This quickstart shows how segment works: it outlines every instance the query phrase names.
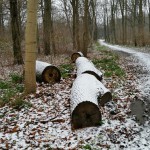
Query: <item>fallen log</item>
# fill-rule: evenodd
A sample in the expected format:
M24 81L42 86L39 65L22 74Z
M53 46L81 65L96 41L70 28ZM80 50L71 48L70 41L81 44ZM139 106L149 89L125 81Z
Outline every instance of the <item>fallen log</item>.
M93 75L100 81L102 80L102 72L99 71L90 60L84 57L79 57L78 59L77 57L75 64L76 62L77 70L77 76L81 74L86 73Z
M102 101L104 102L100 102L103 104L111 99L103 99L108 97L106 96L102 97L104 98L99 99L103 94L104 96L106 91L106 93L108 92L102 83L97 80L93 75L87 74L81 74L79 77L78 75L74 82L71 91L71 118L72 128L75 129L86 127L95 126L100 125L101 117L101 113L99 109L98 101Z
M42 82L49 83L53 83L60 82L61 76L61 74L58 68L48 63L40 61L36 61L36 77L37 81Z
M71 56L71 59L74 64L75 62L78 57L82 57L85 56L81 53L83 52L75 52L77 53L73 53Z

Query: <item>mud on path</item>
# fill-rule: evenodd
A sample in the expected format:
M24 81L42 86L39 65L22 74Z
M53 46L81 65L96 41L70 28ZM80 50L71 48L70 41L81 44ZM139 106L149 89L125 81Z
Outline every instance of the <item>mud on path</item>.
M100 44L110 48L114 52L118 54L121 58L121 63L124 68L129 69L131 73L135 76L136 80L136 84L138 89L139 89L140 93L139 95L135 96L134 101L130 106L132 115L135 115L138 122L142 124L144 124L145 121L149 120L150 116L150 53L148 53L148 50L141 53L142 49L129 48L121 46L108 44L106 43L102 40L99 40Z

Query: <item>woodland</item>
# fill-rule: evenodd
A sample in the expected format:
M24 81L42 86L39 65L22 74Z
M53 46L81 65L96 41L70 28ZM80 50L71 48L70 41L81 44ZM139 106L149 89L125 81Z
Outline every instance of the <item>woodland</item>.
M0 0L0 149L10 149L63 150L121 150L127 150L131 149L142 150L150 150L150 62L150 0Z

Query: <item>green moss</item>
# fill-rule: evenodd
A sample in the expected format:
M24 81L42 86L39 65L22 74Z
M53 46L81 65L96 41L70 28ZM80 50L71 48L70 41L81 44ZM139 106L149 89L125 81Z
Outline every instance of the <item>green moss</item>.
M62 77L65 78L69 77L74 69L73 65L71 64L63 64L59 66L59 67L61 74Z
M87 144L83 146L83 149L88 150L92 150L92 147L88 144Z

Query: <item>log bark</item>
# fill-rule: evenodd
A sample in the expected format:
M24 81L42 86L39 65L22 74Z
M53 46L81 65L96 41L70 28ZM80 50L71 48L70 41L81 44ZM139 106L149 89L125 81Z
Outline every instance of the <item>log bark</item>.
M75 52L77 53L73 53L71 56L71 59L72 63L76 63L75 62L78 57L83 57L83 56L82 52Z
M71 116L72 128L75 129L86 127L95 126L100 125L101 117L101 113L99 109L98 101L103 104L111 99L103 99L102 97L106 98L105 93L109 93L109 91L105 88L103 84L96 79L93 75L87 74L82 74L76 78L73 84L71 92L71 111L72 115Z
M77 70L77 76L82 75L80 74L87 73L93 75L100 81L102 80L102 72L99 71L94 65L91 61L84 57L79 57L78 59L77 57L75 64L76 62Z
M48 63L40 61L36 61L36 77L37 81L42 82L49 83L53 83L51 84L58 82L60 82L61 76L61 74L58 68Z

